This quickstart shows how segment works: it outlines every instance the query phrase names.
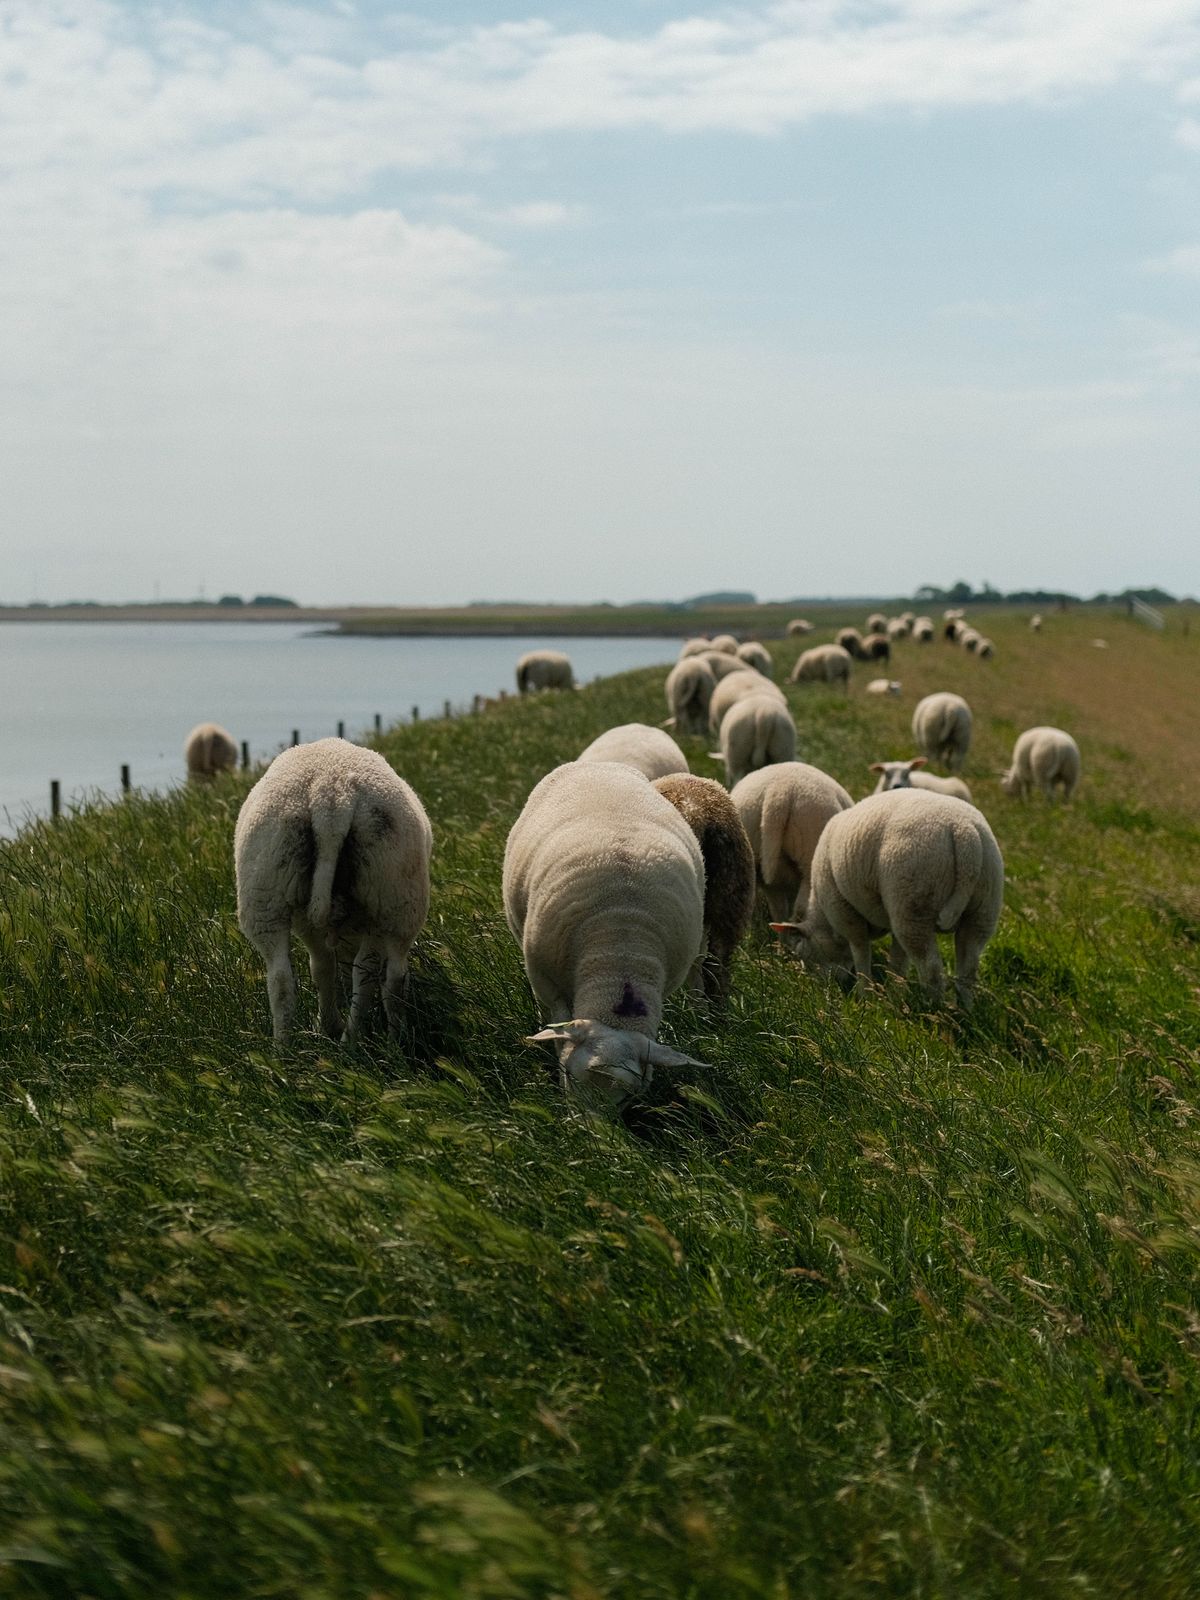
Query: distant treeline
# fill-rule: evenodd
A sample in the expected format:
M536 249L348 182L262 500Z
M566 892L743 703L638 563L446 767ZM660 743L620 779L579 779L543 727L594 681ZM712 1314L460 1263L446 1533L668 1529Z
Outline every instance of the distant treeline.
M238 595L226 594L215 600L199 599L107 602L92 600L72 600L57 602L34 600L24 603L0 603L0 609L34 610L134 609L141 607L149 609L208 609L254 607L298 608L298 603L290 598L268 594L258 594L247 600Z
M971 604L1032 604L1046 606L1058 604L1108 604L1126 602L1135 599L1154 606L1178 603L1177 597L1160 588L1129 588L1116 593L1100 592L1088 598L1064 591L1037 589L1002 592L985 583L982 589L976 590L963 580L947 588L924 584L915 591L914 599L921 603L962 605Z

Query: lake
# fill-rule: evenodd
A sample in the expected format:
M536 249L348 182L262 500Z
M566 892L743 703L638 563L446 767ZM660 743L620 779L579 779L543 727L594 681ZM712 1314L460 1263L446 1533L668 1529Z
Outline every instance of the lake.
M275 755L297 728L303 741L334 734L341 720L350 739L372 729L377 712L385 725L410 718L415 705L424 717L441 715L445 700L463 710L477 693L514 692L514 663L525 650L549 646L569 653L579 680L676 659L679 638L363 638L316 633L310 623L0 623L0 834L12 834L30 814L48 812L50 779L61 782L64 805L83 796L119 793L120 767L128 763L135 787L160 790L183 781L182 741L197 722L219 721L259 759Z

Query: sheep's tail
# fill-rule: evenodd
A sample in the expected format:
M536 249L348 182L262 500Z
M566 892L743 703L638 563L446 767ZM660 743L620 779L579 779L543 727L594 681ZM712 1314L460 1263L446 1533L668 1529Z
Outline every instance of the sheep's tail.
M983 850L979 835L973 827L962 830L955 828L951 833L951 846L954 864L955 888L937 916L937 926L940 931L950 931L957 927L978 885L983 867Z
M782 784L766 791L760 821L761 875L764 882L771 883L778 877L781 863L783 843L790 817L791 797Z
M337 863L353 823L353 807L314 807L310 816L315 846L315 861L307 910L308 921L314 928L325 928L329 924L333 886Z

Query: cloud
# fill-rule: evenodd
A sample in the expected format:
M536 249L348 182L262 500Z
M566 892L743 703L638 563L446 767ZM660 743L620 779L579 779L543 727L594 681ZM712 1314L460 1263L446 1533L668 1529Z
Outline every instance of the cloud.
M1200 245L1190 245L1179 247L1163 254L1148 259L1144 264L1147 271L1158 274L1200 275Z

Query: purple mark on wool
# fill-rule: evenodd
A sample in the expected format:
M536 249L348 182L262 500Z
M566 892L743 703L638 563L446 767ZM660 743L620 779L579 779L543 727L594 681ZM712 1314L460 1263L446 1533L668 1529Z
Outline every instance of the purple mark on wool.
M624 984L621 1000L614 1008L614 1015L622 1018L631 1017L644 1017L648 1015L648 1007L635 991L627 980Z

